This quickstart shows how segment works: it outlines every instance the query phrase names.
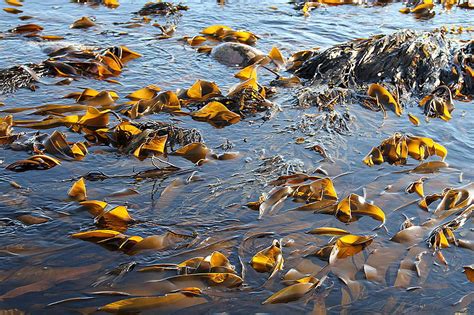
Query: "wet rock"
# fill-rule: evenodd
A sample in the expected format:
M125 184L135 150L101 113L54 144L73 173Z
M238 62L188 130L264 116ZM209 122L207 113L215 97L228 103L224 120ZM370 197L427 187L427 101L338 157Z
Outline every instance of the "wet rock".
M219 62L226 65L233 66L244 66L248 65L251 60L257 56L265 54L257 49L245 44L230 42L220 44L212 49L211 56Z

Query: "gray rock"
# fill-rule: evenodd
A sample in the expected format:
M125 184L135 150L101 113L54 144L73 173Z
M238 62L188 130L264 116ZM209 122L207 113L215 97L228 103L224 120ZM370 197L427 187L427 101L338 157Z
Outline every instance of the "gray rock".
M248 65L250 60L255 57L259 55L264 55L264 53L257 49L245 44L230 42L226 42L217 46L212 49L211 56L221 63L226 65L233 66L244 66Z

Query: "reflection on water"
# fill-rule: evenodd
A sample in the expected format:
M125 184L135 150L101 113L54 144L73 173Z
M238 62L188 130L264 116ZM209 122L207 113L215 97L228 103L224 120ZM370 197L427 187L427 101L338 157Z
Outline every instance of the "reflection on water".
M473 263L471 250L453 246L442 251L450 266L444 266L428 251L422 265L422 277L411 266L406 269L412 282L405 287L394 287L402 260L413 261L426 247L411 250L389 241L408 215L418 225L431 216L417 207L414 196L404 193L405 186L421 177L416 174L399 172L400 168L386 164L369 169L361 160L371 148L396 131L428 136L447 147L450 169L430 176L425 185L425 194L439 193L446 187L460 186L472 181L472 152L474 141L471 103L456 102L451 122L432 120L417 129L406 119L387 119L356 104L349 106L353 121L349 135L333 137L320 133L331 159L326 160L295 140L309 135L295 126L308 114L317 114L317 110L294 108L294 90L281 88L273 99L282 108L267 122L258 115L222 129L184 117L170 118L169 114L156 114L146 118L174 122L201 130L208 147L220 153L224 144L241 153L237 159L212 161L199 167L179 157L170 156L168 161L187 171L163 178L138 180L128 175L152 168L152 161L122 156L110 147L93 147L83 161L62 161L61 166L49 170L20 173L1 170L0 223L0 308L21 310L30 313L91 313L98 307L117 300L118 296L90 293L102 291L126 292L134 296L165 294L170 287L149 280L162 279L163 273L137 273L134 262L140 267L160 263L178 263L192 257L205 256L217 250L229 257L239 276L243 271L245 286L236 289L208 288L198 281L184 284L203 288L208 303L193 306L194 312L256 312L319 311L327 309L329 313L394 313L454 311L463 307L451 306L472 289L462 272L462 266ZM148 24L135 28L125 28L118 24L130 20L146 1L123 1L117 9L58 1L27 0L22 8L23 14L34 16L29 22L41 24L47 34L65 36L67 42L103 47L120 44L139 52L144 56L129 63L119 78L122 86L100 81L83 79L66 86L40 85L38 91L20 90L12 95L0 96L6 108L36 106L49 103L62 103L61 97L82 88L113 89L122 97L132 91L152 83L166 90L189 87L196 79L213 80L224 90L238 82L233 76L234 71L175 39L196 34L210 24L224 24L236 29L250 30L261 37L256 46L266 53L275 44L287 55L296 51L316 47L324 48L348 40L403 29L430 30L443 25L472 26L472 12L465 10L439 11L434 19L420 20L398 13L401 3L373 7L355 6L322 7L312 11L310 18L305 18L285 1L227 1L225 5L210 1L185 1L191 9L181 16L174 38L158 40L159 29ZM314 172L319 167L332 177L340 199L357 192L383 209L387 217L386 229L373 230L379 224L368 216L347 225L330 216L309 211L288 211L298 205L289 199L259 221L257 212L243 206L269 190L268 182L289 171ZM117 176L87 183L89 199L127 206L137 222L128 227L126 234L144 237L163 234L170 230L195 237L189 246L170 246L162 250L129 255L69 237L73 233L97 228L89 213L66 197L73 180L91 171ZM345 260L333 269L321 290L294 303L275 305L261 305L262 301L283 287L279 278L293 267L304 274L318 273L326 263L309 254L327 242L329 238L304 233L321 225L338 227L356 234L377 234L369 249ZM20 37L0 39L0 67L46 60L45 48L59 44ZM283 239L284 272L266 282L268 274L257 273L247 264L256 252L270 245L273 239ZM379 283L366 280L363 269L366 258L375 248L388 254L372 257L372 265L383 266L388 272ZM97 27L89 30L68 29L69 24L83 16L95 16ZM2 150L0 158L5 166L28 156L27 152ZM4 31L23 23L17 16L1 12L0 30ZM17 219L25 213L47 218L47 223L28 225ZM461 232L460 239L473 240L472 219ZM28 114L17 113L14 119L32 119ZM83 298L53 305L48 304L68 298ZM274 77L264 73L261 82L268 82ZM11 186L10 181L18 183L21 188ZM413 103L409 111L419 111ZM139 193L124 193L125 188Z

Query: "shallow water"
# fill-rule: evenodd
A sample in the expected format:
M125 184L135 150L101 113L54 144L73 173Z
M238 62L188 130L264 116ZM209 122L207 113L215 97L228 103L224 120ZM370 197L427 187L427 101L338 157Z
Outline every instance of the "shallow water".
M185 183L191 173L171 176L162 180L135 181L131 176L87 182L89 198L128 205L131 215L140 221L128 228L126 234L144 236L164 233L168 229L199 236L195 246L128 256L91 243L69 238L70 234L97 228L90 215L68 199L67 194L73 179L92 171L101 171L109 175L125 175L154 167L149 159L142 161L118 154L112 147L93 147L83 161L62 161L61 166L45 171L14 173L1 168L0 218L13 219L11 223L0 226L0 296L16 288L31 284L35 290L9 298L0 297L0 309L15 309L37 314L92 313L96 308L120 298L99 296L87 301L74 301L51 306L47 304L64 299L85 296L90 292L107 290L124 291L140 296L161 293L142 283L160 277L155 274L131 272L112 284L92 285L106 273L124 263L135 262L140 266L158 263L177 263L194 256L206 256L216 249L227 255L240 274L242 269L239 258L243 261L246 271L244 288L228 289L211 288L204 291L210 302L184 311L209 313L308 312L326 309L328 313L452 313L456 311L473 312L473 307L465 309L454 303L474 289L462 272L462 266L474 263L471 250L452 246L442 251L450 265L436 264L429 249L426 279L413 279L414 290L393 287L400 262L406 254L405 248L389 264L386 285L369 282L359 267L361 262L376 248L398 248L388 239L397 232L406 215L415 217L417 225L431 217L414 204L397 210L417 198L404 192L405 187L420 175L396 172L411 166L398 167L385 164L370 168L361 162L368 151L396 131L430 137L448 148L447 162L454 169L430 175L425 187L425 193L439 192L446 187L455 187L472 182L474 158L471 154L474 146L472 103L455 102L456 108L449 123L434 119L415 128L405 117L397 118L392 112L385 121L382 113L371 112L358 104L347 105L347 109L355 118L351 135L341 136L322 132L312 137L292 128L305 114L318 112L315 108L305 109L295 107L295 90L280 88L272 100L282 108L267 121L262 120L263 113L222 129L184 117L171 117L165 113L145 117L165 121L174 121L181 126L199 128L208 147L213 149L229 140L240 154L239 159L211 162L198 167L181 158L170 157L171 162L194 173L202 180ZM60 1L25 0L22 10L35 18L27 21L45 26L44 34L65 36L67 41L101 47L124 44L144 56L129 63L118 78L122 86L85 78L66 86L42 85L34 92L24 89L0 98L7 108L62 103L62 96L86 87L97 89L114 89L121 97L152 82L166 91L189 87L197 78L215 81L223 91L239 81L232 76L237 70L220 64L177 40L186 35L194 36L207 25L222 24L251 31L262 37L255 46L266 53L276 44L285 55L313 47L325 48L349 40L402 29L430 30L442 26L474 26L472 11L456 9L446 13L437 7L437 15L431 20L417 20L411 16L398 13L401 3L373 7L343 6L314 9L307 19L283 0L233 1L221 6L215 1L185 1L190 8L181 18L173 39L157 40L158 30L150 25L129 29L112 23L129 21L146 1L123 1L117 10ZM383 209L387 216L387 229L373 230L379 223L366 216L348 226L330 216L308 212L287 211L297 205L287 200L281 209L258 220L258 213L243 206L271 189L265 184L282 173L259 173L263 159L277 155L292 161L309 173L321 166L331 177L346 174L333 180L339 197L366 192L367 198ZM310 249L325 244L328 238L305 234L308 230L321 226L336 226L357 234L377 234L373 244L364 252L346 260L351 278L361 290L353 292L332 272L318 292L292 303L272 305L260 305L266 298L283 287L278 278L292 267L311 274L327 264L313 256L304 257ZM0 40L0 68L47 59L44 48L59 42L40 42L19 36ZM246 262L258 251L280 238L295 240L294 244L283 248L285 267L278 277L266 283L268 275L255 272ZM26 226L14 218L23 213L42 215L52 218L48 223ZM95 16L98 26L89 30L69 29L69 23L83 16ZM15 16L2 11L0 15L0 32L24 23ZM313 141L322 141L332 159L328 161L304 147ZM0 157L4 165L29 156L27 152L1 150ZM116 197L110 195L125 188L136 189L139 195ZM473 239L472 220L461 230L462 239ZM249 242L243 242L249 235L272 232ZM415 103L406 109L423 117ZM307 144L295 144L297 137L305 137ZM264 74L260 82L270 82L272 75ZM15 119L32 119L22 113L14 115ZM10 187L10 180L20 184L22 189ZM69 133L70 140L78 140L82 136Z

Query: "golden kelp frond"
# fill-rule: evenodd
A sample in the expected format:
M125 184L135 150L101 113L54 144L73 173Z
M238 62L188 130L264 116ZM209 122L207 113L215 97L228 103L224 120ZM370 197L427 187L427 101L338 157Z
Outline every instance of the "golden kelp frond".
M69 160L72 159L78 160L82 160L88 152L86 143L82 142L70 143L66 140L66 135L56 129L44 142L44 150L48 153L56 156L60 158Z
M153 296L129 298L113 302L98 308L98 310L102 312L123 314L137 313L149 310L154 310L158 312L174 312L207 303L208 301L205 297L200 297L201 291L198 287L193 290L189 288L176 292L171 292L161 296Z
M443 211L461 209L465 207L470 206L474 200L474 184L471 183L467 185L459 188L447 188L440 194L434 194L425 196L419 201L418 205L424 210L429 211L429 206L440 199L440 201L433 213L439 213Z
M286 303L298 300L304 296L317 286L320 282L319 280L313 277L305 277L296 281L298 282L282 289L271 296L265 300L262 304L269 304Z
M113 230L95 230L72 234L71 237L96 243L104 246L112 250L119 250L131 255L135 254L142 251L151 250L166 250L177 246L181 243L188 241L193 238L192 236L170 232L160 235L154 235L143 238L139 236L128 236Z
M139 100L149 100L155 97L160 90L162 89L157 86L152 84L140 89L135 91L127 95L126 98L130 98L129 99L138 101Z
M271 246L265 249L260 251L254 255L250 262L251 266L258 272L267 272L271 273L270 278L274 276L278 271L283 269L283 265L284 261L282 254L280 242L278 240L274 240Z
M434 17L435 13L433 10L434 6L433 2L430 0L425 0L420 3L421 2L414 2L414 4L410 5L407 6L399 10L400 13L407 14L411 13L412 14L418 19L428 19ZM444 5L448 8L451 7L448 5Z
M346 235L351 233L347 231L342 229L330 227L319 227L321 228L316 228L306 233L320 235Z
M385 111L384 108L388 108L388 107L393 109L397 116L401 116L403 112L402 108L399 103L389 91L385 89L382 85L376 84L375 83L370 85L367 93L370 97L374 98L379 106Z
M219 273L236 273L235 268L230 262L226 256L220 252L214 251L209 255L205 257L194 257L177 264L170 263L166 263L151 265L143 268L138 271L141 272L160 272L170 270L175 270L177 274L186 274Z
M420 125L420 120L414 115L410 113L408 115L409 120L413 125L418 126Z
M18 34L31 33L36 33L42 31L44 28L42 26L35 24L23 24L25 25L21 25L9 30L9 32Z
M219 88L215 82L208 81L204 80L198 80L187 90L183 91L179 96L180 99L189 99L196 102L204 101L210 98L218 96L223 96Z
M190 114L194 119L203 121L207 121L218 127L237 123L241 119L240 115L233 112L229 110L226 106L219 102L214 101L209 103L197 111Z
M238 42L251 45L256 43L259 37L251 32L243 30L234 30L228 26L222 25L213 25L203 29L200 34L202 34L216 40L221 41L229 41Z
M365 157L363 161L366 165L370 166L382 164L384 162L388 162L389 164L402 165L406 164L408 156L420 161L424 160L431 156L435 155L439 156L443 161L447 154L447 149L443 146L429 138L407 135L403 135L399 133L396 133L392 136L384 140L378 147L374 147L369 154Z
M424 113L427 117L434 118L439 118L445 121L448 121L452 118L450 113L454 110L453 99L451 91L447 86L441 86L434 91L430 94L424 97L419 103L420 107L423 107Z
M89 200L87 201L83 201L79 204L88 210L90 214L94 216L95 220L99 222L103 220L107 223L130 223L134 221L134 220L130 215L126 206L119 206L111 205L103 201L93 200Z
M385 224L385 214L382 209L375 205L369 203L361 196L355 194L351 194L340 202L339 203L336 208L336 212L335 214L338 219L343 222L348 222L355 221L359 215L360 216L366 215L371 217L376 220L380 221L382 225Z
M97 25L88 17L85 16L73 22L70 26L70 28L72 28L83 29L92 27Z
M286 59L281 52L276 46L273 46L271 50L268 55L275 65L280 68L285 67L287 61L286 60Z
M8 115L4 117L0 117L0 145L7 144L8 144L14 141L18 136L12 134L13 119L13 115Z
M420 179L414 182L410 183L408 187L406 188L406 192L411 194L412 193L416 193L421 197L423 198L424 196L424 187L423 189L424 178L420 178Z
M191 143L185 146L180 148L172 153L174 155L180 156L189 160L194 163L197 163L201 161L206 159L207 156L210 152L209 148L204 144L199 142L194 142L196 143Z
M338 259L343 259L355 255L363 250L372 243L373 236L363 236L355 235L349 234L351 235L345 235L337 239L331 251L329 258L329 263L332 264Z
M41 155L34 155L26 159L15 162L7 166L6 169L17 172L21 172L31 170L46 170L54 167L60 165L60 161L46 155L39 154Z
M124 111L125 114L131 118L134 119L144 115L162 112L168 112L174 114L184 114L181 110L181 102L176 93L170 91L166 91L161 93L150 99L143 99L139 100L132 104L131 108Z
M26 128L39 129L47 129L54 128L60 126L64 126L72 128L72 130L76 132L81 132L82 128L93 129L97 129L101 128L106 127L109 121L109 116L110 110L101 111L93 107L88 107L86 112L83 116L79 116L75 115L56 118L50 117L44 120L40 121L14 121L14 125Z
M307 202L311 202L320 201L324 199L337 200L338 198L335 188L331 179L329 178L320 178L322 179L317 179L311 182L292 186L293 190L291 196L297 199L302 199Z
M431 247L436 251L446 248L450 246L450 244L458 244L456 237L454 233L457 229L461 228L467 221L473 217L474 206L469 206L458 215L454 218L445 223L434 228L429 234L426 241L427 241L429 247ZM454 209L458 209L463 207L453 208Z
M86 190L85 179L81 177L78 181L74 182L72 186L68 192L68 196L72 198L77 201L82 201L87 199L87 194Z
M119 75L123 68L124 64L136 58L142 57L141 55L131 50L124 46L116 46L100 51L94 50L94 51L85 49L81 50L71 47L67 47L59 49L50 53L50 58L42 63L50 70L49 74L62 77L68 77L89 76L98 79L105 79Z
M161 155L165 153L165 149L168 136L164 135L165 136L157 136L151 137L147 139L137 147L137 149L133 152L134 156L140 159L144 159L145 158L149 155Z
M261 218L267 213L272 212L275 207L283 202L287 197L293 197L295 202L305 202L305 205L298 207L292 210L299 210L314 211L320 213L333 213L333 208L337 202L338 196L332 181L330 178L324 178L317 176L309 176L305 174L295 174L287 176L281 176L276 180L269 183L276 186L267 194L261 197L259 201L247 205L250 207L259 209L259 218Z
M287 62L286 70L289 71L295 71L295 70L300 68L303 63L307 60L308 60L314 56L318 53L317 49L312 49L314 50L309 50L299 51L291 55Z

